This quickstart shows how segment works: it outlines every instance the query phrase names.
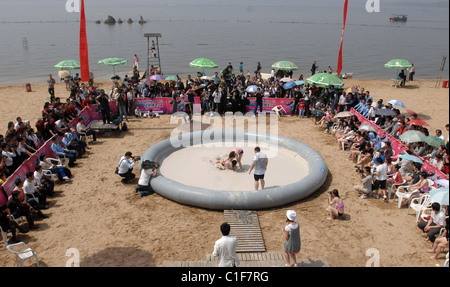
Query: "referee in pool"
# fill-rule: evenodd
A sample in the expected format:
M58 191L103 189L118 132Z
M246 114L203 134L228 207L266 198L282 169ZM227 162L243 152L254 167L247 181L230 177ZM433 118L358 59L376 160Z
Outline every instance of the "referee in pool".
M255 190L259 190L259 182L261 182L261 187L263 190L265 185L264 176L267 169L268 161L266 154L262 153L260 149L260 147L255 147L254 151L255 153L252 164L251 168L249 170L249 174L251 174L252 170L255 169L254 173L255 185Z

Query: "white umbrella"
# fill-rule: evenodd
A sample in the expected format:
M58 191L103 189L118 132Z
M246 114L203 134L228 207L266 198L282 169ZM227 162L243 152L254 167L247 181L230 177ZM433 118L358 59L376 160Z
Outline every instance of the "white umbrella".
M246 91L249 93L256 93L256 91L257 91L259 87L255 85L250 85L252 86L247 87Z

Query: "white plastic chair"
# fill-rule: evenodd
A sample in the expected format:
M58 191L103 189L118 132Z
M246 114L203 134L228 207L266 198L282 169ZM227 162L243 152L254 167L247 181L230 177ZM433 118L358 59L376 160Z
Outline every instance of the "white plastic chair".
M7 231L4 231L2 227L0 226L1 235L2 235L3 242L5 245L6 247L8 244L7 235Z
M404 185L406 182L407 181L403 179L403 182L399 184L390 184L388 187L388 199L391 199L392 190ZM395 195L394 198L395 200Z
M287 114L284 108L280 105L277 106L276 105L273 109L272 107L272 111L276 113L279 116L281 116L280 111L281 113L281 111L285 113L283 114Z
M55 181L56 175L51 172L51 170L45 169L43 169L43 174L46 176L50 177L52 181Z
M411 200L411 202L409 208L413 210L416 212L416 219L415 217L416 222L418 222L421 214L424 210L430 207L432 202L433 202L430 197L430 195L426 194L419 198L415 198ZM409 213L409 209L408 208L408 211Z
M16 256L16 268L18 265L20 261L20 267L23 267L26 260L31 258L34 257L36 261L37 266L39 267L39 262L37 254L30 248L28 248L24 242L18 242L20 243L10 244L5 247Z

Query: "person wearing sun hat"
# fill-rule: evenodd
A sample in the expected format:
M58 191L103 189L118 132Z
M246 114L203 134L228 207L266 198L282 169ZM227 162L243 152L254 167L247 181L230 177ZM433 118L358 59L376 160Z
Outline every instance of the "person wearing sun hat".
M300 228L300 224L296 221L297 215L294 210L289 210L285 213L287 218L286 221L288 224L282 229L283 235L285 239L284 249L285 253L286 267L291 267L291 259L292 259L294 267L298 267L296 258L296 254L300 252L301 247Z

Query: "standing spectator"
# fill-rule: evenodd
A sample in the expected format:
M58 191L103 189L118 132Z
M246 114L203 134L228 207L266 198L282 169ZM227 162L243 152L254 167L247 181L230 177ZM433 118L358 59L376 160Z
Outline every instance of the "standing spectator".
M413 81L413 78L415 74L415 67L413 63L412 66L412 67L408 69L409 73L408 81Z
M261 65L261 64L258 60L257 65L255 72L254 70L255 76L256 77L258 78L260 76L262 68Z
M255 106L254 113L256 116L258 108L258 106L261 114L263 110L263 95L260 90L260 88L258 88L255 94L256 99L255 102Z
M379 199L378 190L379 189L381 189L381 193L383 194L383 200L387 202L388 201L386 189L387 181L387 164L383 160L380 156L375 159L377 164L376 171L376 178L373 186L373 190L375 194L374 196Z
M216 241L214 246L214 250L212 254L215 257L219 257L219 267L239 267L240 263L238 257L236 253L236 248L238 244L236 237L229 236L231 228L229 224L225 222L221 225L220 229L223 235L220 239Z
M249 174L251 174L252 170L255 169L254 174L255 186L255 190L259 190L259 182L261 182L261 188L264 189L265 185L264 177L267 169L268 164L268 160L267 156L263 153L261 151L260 147L255 147L254 149L255 155L253 159L252 165L249 170Z
M137 55L135 53L134 58L133 66L138 70L139 70L139 59Z
M312 74L310 75L314 75L316 72L316 70L320 67L318 66L317 65L316 61L314 61L311 68L311 72Z
M296 221L296 212L293 210L289 210L285 213L287 218L286 221L288 224L282 229L283 235L285 239L284 247L286 264L287 267L291 267L291 258L295 267L299 267L298 266L296 258L296 254L300 252L301 247L300 228L299 222Z
M100 112L101 110L103 124L110 123L112 122L110 112L109 101L107 96L103 91L100 95L100 98L99 96L98 101L100 105Z
M50 102L55 96L55 92L54 87L56 83L55 79L52 76L52 74L49 74L49 79L47 81L49 85L48 87L48 91L50 95Z

